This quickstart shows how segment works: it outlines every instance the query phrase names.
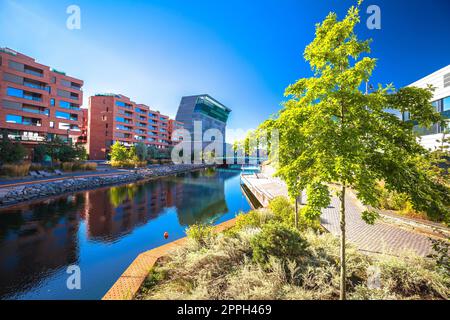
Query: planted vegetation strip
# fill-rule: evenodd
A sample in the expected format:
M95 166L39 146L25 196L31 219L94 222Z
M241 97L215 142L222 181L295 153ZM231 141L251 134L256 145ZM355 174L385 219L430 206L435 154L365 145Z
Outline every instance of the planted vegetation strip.
M125 271L105 295L101 300L129 300L133 299L150 271L158 260L160 258L168 254L177 248L185 244L187 238L185 237L145 252L139 255ZM218 233L222 232L234 226L236 219L232 219L214 227L214 231Z

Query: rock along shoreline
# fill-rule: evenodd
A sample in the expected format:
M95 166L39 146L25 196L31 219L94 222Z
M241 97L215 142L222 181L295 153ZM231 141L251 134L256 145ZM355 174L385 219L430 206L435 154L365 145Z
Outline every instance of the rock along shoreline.
M199 170L211 167L215 167L215 165L199 164L180 164L178 165L167 165L158 167L132 170L128 173L114 175L87 177L79 177L69 178L62 180L47 182L42 182L36 181L36 183L1 189L0 196L0 208L3 208L33 200L61 195L68 193L77 192L95 189L103 187L148 180L155 178L170 176L176 174Z

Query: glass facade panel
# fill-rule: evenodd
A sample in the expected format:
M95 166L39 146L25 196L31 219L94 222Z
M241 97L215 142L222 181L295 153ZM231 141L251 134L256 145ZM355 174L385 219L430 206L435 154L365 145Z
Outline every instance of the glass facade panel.
M215 105L204 99L199 99L199 100L196 105L194 111L208 116L220 121L226 123L228 118L229 112Z
M443 99L443 111L449 111L450 109L450 97L447 97Z

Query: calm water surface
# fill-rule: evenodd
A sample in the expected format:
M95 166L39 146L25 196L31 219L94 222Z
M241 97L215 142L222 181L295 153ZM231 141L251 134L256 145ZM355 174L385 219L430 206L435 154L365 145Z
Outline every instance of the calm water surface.
M250 207L240 188L240 172L228 172L217 170L205 170L157 180L149 182L94 190L20 206L0 210L0 299L100 299L139 253L185 236L186 227L195 223L220 223L232 218L240 211L248 211ZM66 282L69 276L66 272L70 265L78 265L81 270L81 290L67 290ZM169 232L169 241L162 238L165 231Z

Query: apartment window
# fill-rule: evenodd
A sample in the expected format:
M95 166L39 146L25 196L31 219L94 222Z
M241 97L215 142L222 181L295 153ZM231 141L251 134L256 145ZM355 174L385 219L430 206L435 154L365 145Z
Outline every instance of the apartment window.
M50 104L51 106L55 106L55 99L51 98L50 100Z
M8 114L7 116L6 114L6 122L8 123L12 123L21 124L22 122L22 117L17 115L12 115Z
M13 61L10 60L8 64L10 68L15 70L23 72L24 70L24 65L20 63Z
M79 110L79 106L75 104L68 102L69 101L60 100L59 102L59 106L62 108L75 110Z
M23 90L18 89L10 87L8 87L7 90L7 95L10 96L14 97L23 98Z
M55 114L57 118L68 119L70 118L70 114L68 113L63 112L59 111L56 111L56 114Z
M107 118L104 114L102 117L102 121L106 121L107 119Z
M120 101L116 101L116 105L120 107L125 107L125 103Z
M51 127L49 128L54 128L55 126L55 125L54 121L50 121L49 126Z
M445 75L444 76L444 88L449 87L450 87L450 73L449 73Z

